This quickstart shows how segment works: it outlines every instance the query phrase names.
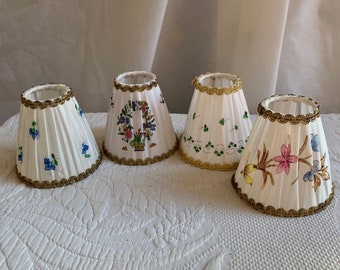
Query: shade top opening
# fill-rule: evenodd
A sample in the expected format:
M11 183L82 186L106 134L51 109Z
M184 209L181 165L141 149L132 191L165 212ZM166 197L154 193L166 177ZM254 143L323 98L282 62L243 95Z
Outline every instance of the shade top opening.
M118 76L116 79L117 82L123 85L138 85L149 84L156 80L156 76L153 74L149 72L141 71L132 71L134 72L130 72L124 73Z
M26 99L34 102L35 101L43 102L49 100L54 100L62 97L66 95L71 91L70 88L65 85L59 84L49 84L51 85L47 85L37 86L28 90L23 93L23 97Z
M305 115L312 114L318 110L318 106L316 102L310 99L305 97L297 96L285 95L287 96L280 96L269 98L261 103L266 110L270 110L274 113L278 113L284 115L289 114L294 116L301 115Z
M227 73L206 73L194 78L193 83L196 90L210 94L210 95L215 94L219 95L230 94L234 93L242 89L242 81L238 76Z
M204 86L212 88L220 88L220 89L224 88L228 88L234 86L239 82L239 78L235 75L233 75L225 73L210 73L212 74L203 75L199 77L198 82L202 84Z

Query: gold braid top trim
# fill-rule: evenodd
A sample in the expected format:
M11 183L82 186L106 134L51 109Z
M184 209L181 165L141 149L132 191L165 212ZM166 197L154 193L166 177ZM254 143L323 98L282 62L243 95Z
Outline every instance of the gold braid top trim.
M334 183L332 186L332 191L329 196L324 202L312 207L308 208L309 209L302 208L298 210L293 209L287 210L286 210L282 208L277 209L272 206L266 206L261 203L257 203L254 199L248 198L247 194L243 193L241 188L238 187L238 183L235 180L235 175L233 175L232 178L232 185L236 192L240 197L242 200L255 209L263 213L276 216L283 217L301 217L310 215L318 212L322 210L331 203L332 200L334 196Z
M304 96L297 96L291 94L287 95L274 95L270 97L263 100L258 106L258 111L259 115L266 119L268 119L272 122L276 121L280 123L284 124L288 122L294 125L301 123L306 125L311 122L316 120L320 115L319 105L313 100ZM295 116L291 114L284 114L270 110L266 104L271 100L282 98L283 97L295 99L302 99L304 103L309 103L313 108L313 112L305 115L300 114Z
M158 85L156 76L153 73L144 71L134 71L130 72L127 72L119 75L115 78L114 79L114 86L116 90L120 90L124 92L137 92L137 91L141 92L145 90L150 90ZM151 79L147 82L138 84L132 84L122 83L121 80L125 77L133 76L137 76L140 75L145 75L143 76L148 77Z
M176 137L176 142L173 148L168 150L167 152L162 154L159 156L150 157L143 160L144 159L137 159L135 160L131 158L121 158L115 155L114 155L110 152L108 150L105 146L105 142L103 142L103 151L107 157L113 161L113 162L124 165L146 165L158 162L163 160L171 156L178 149L179 143L178 139Z
M59 97L49 100L40 101L36 100L35 101L25 98L24 95L26 91L25 92L21 94L21 102L24 106L29 107L33 109L40 108L40 109L44 109L48 107L55 107L59 105L60 104L64 104L65 102L70 100L70 98L74 96L73 92L69 87L69 90L63 95Z
M219 95L226 95L234 93L242 89L242 82L240 78L238 76L226 73L209 73L208 71L208 73L200 75L195 77L192 83L195 88L201 92L204 92L210 95L216 94ZM208 78L210 77L214 80L216 80L216 78L223 78L231 80L233 83L233 85L229 87L225 88L221 88L217 87L207 86L201 83L204 79Z
M212 170L225 171L232 171L237 169L238 163L239 162L236 162L229 164L228 163L222 164L206 162L200 161L188 156L180 147L179 151L180 155L181 155L185 162L191 165L204 169Z
M47 181L43 181L33 180L22 175L21 174L18 170L17 166L15 167L17 176L21 180L26 184L33 187L43 189L52 188L64 186L78 182L84 179L94 172L99 166L102 160L103 155L100 151L98 158L94 164L84 172L81 173L77 176L72 176L67 179L65 178L59 180Z

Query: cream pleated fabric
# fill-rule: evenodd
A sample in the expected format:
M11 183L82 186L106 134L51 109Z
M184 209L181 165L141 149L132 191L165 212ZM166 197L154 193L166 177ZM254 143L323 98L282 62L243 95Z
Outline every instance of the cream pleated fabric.
M106 111L111 93L113 77L123 72L133 70L147 70L156 74L163 91L170 112L188 113L192 92L191 79L198 74L217 71L237 74L242 78L250 113L255 113L257 104L264 98L273 94L290 93L311 97L319 103L321 113L340 112L339 78L340 66L338 59L340 52L340 2L327 0L304 1L272 0L249 1L245 0L183 1L178 0L166 1L139 0L116 1L65 0L55 1L12 1L0 1L0 123L19 111L21 93L32 86L47 83L63 83L71 86L85 112L96 111Z

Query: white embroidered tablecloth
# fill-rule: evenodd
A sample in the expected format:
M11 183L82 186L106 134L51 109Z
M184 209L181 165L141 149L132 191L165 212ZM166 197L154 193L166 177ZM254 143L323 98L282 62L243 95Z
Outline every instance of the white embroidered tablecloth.
M42 190L29 187L19 181L15 175L16 140L18 115L13 116L0 129L0 269L7 269L340 269L340 205L339 201L340 185L340 115L331 114L322 116L330 153L332 178L336 186L334 201L324 210L311 216L296 218L281 218L260 213L246 205L238 196L231 185L232 172L211 171L197 168L184 163L178 153L161 162L146 166L127 166L115 164L105 157L98 170L87 178L75 184L60 188ZM98 144L102 145L107 113L88 113L87 117ZM176 132L180 136L185 123L186 115L171 114Z

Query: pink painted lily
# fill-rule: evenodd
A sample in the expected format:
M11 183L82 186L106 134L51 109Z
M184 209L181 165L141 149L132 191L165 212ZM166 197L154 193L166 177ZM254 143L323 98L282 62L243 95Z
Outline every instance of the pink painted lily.
M281 156L278 156L274 157L274 160L279 163L276 170L276 173L280 173L283 171L288 175L290 168L290 163L294 163L298 161L298 160L297 156L289 154L291 153L291 147L290 143L287 147L284 143L281 147Z

